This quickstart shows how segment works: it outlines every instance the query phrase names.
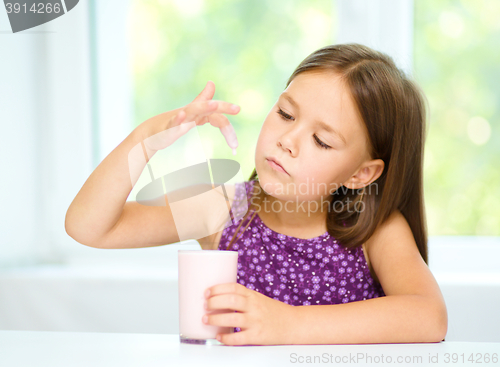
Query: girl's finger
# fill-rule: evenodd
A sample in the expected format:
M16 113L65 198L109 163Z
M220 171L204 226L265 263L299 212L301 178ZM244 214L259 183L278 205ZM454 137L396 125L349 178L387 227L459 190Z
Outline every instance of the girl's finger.
M206 311L219 310L224 310L228 309L237 311L242 312L247 312L247 298L241 295L231 294L222 294L224 295L213 296L206 300Z
M245 316L243 313L235 312L228 312L224 313L211 314L209 313L204 315L202 319L203 322L208 325L212 325L222 327L235 327L246 328L247 326L245 323Z
M230 293L234 294L247 295L252 292L256 292L250 290L243 285L236 283L221 283L206 289L204 294L206 298L217 295Z
M225 115L218 113L214 113L206 117L207 121L203 122L205 123L210 123L211 125L220 129L225 128L223 127L231 123L229 122L228 118Z
M194 102L210 100L213 98L215 91L215 85L213 81L208 81L201 93L192 101Z
M234 105L228 102L215 100L199 102L193 102L189 104L183 109L186 113L186 121L198 121L201 117L210 115L216 113L222 113L235 115L235 114L239 113L240 108L236 105Z
M217 340L224 344L229 345L252 345L248 343L249 333L249 331L243 330L242 331L231 333L221 333L217 335Z
M233 154L236 155L236 149L239 145L238 141L237 136L232 125L226 116L222 114L213 114L204 118L208 120L206 121L202 121L202 123L197 125L202 125L207 122L209 122L212 126L220 128L221 132L225 138L226 141L229 147L233 149Z
M216 103L217 107L217 108L214 113L222 113L234 115L239 113L241 108L237 105L229 102L218 100L212 100L208 102L209 104L212 103L212 104Z
M232 125L230 123L222 128L221 127L221 131L225 138L227 143L233 150L233 154L235 154L235 149L239 146L236 133Z
M226 142L227 142L228 146L235 150L239 145L236 133L232 125L226 116L219 114L214 114L209 117L211 125L215 126L220 128L221 132L225 138Z

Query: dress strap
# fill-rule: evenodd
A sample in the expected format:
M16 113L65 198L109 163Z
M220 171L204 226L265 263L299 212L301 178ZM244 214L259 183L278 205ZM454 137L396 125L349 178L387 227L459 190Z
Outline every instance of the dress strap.
M241 234L237 237L239 230L244 221L245 220L240 221L240 223L237 228L227 248L227 250L231 250L229 249L231 248L233 243L241 238L245 231L248 227L257 213L256 209L251 211L253 212L250 219L243 230ZM236 236L236 240L235 239Z

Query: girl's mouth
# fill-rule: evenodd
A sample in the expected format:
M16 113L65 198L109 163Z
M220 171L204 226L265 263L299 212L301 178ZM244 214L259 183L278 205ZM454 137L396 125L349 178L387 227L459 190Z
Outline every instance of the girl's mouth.
M269 158L266 158L266 160L271 167L276 170L285 173L286 175L290 175L288 173L283 167L273 160Z

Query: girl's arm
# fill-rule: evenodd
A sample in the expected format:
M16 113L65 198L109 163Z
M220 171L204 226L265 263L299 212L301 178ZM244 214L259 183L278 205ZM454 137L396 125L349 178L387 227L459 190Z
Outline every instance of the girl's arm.
M139 231L139 226L147 221L154 226L154 219L163 216L166 221L168 215L165 211L165 207L157 206L145 206L136 202L126 203L126 200L147 162L141 144L152 132L155 126L164 125L166 121L177 113L181 109L177 109L156 116L144 122L134 130L101 162L86 181L68 208L65 221L66 232L77 241L90 247L103 247L105 239L122 217L130 217L137 213L144 219L143 223L130 221L128 229L133 238L128 237L128 241L132 240L139 246L143 243L139 239L139 233L132 234ZM167 240L175 235L171 229L168 233L164 233L163 239ZM151 158L156 152L150 149L146 156ZM127 243L127 236L122 236L121 240ZM149 242L156 240L152 238L145 239ZM143 233L147 236L145 229ZM137 228L132 228L135 224Z
M143 122L99 164L78 193L67 211L65 223L66 232L77 241L88 246L102 248L123 248L155 246L178 242L179 238L167 198L160 197L156 206L146 206L133 201L125 202L148 160L159 150L165 148L188 130L187 126L200 125L208 122L224 131L231 124L223 114L237 114L240 108L223 101L212 101L215 87L210 81L196 99L186 106L158 115Z
M338 344L439 342L443 340L447 332L448 319L446 306L438 284L419 253L411 230L403 215L398 210L372 237L367 245L368 254L386 296L367 300L335 305L299 306L293 308L295 322L289 326L289 344Z

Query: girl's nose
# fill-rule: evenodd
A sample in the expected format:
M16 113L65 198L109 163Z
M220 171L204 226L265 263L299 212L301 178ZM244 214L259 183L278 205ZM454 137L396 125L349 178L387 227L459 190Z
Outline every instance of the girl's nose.
M302 141L304 140L305 132L299 125L294 123L292 126L287 126L287 130L285 130L278 140L278 146L283 149L290 153L297 153L299 147Z
M292 151L293 150L287 147L291 145L288 145L285 141L285 144L281 143L283 142L281 141L285 139L280 139L277 144L279 148L280 148L288 152L289 153L294 153L292 152L296 150L295 149Z

